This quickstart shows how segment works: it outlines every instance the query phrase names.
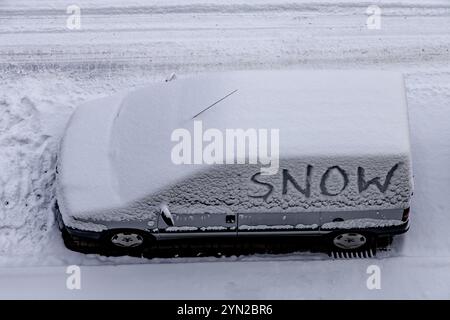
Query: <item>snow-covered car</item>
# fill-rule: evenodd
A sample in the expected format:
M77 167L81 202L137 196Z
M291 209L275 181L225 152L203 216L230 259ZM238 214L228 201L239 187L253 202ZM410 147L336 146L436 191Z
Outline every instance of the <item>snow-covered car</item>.
M361 250L380 237L387 237L407 231L412 190L412 176L407 109L402 74L378 71L299 71L247 71L200 75L151 85L133 92L127 92L85 103L76 110L69 122L58 156L56 217L60 227L68 237L94 240L118 248L137 250L168 239L203 238L206 243L213 237L243 238L257 236L321 236L338 250ZM252 152L266 155L270 161L255 161ZM236 150L243 145L245 154ZM237 135L229 139L229 131Z

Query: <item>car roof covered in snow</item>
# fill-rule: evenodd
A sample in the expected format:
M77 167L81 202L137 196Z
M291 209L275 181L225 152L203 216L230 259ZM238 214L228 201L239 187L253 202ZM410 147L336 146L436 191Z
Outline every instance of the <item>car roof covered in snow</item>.
M205 165L175 165L171 159L171 151L176 142L170 140L172 132L180 127L192 131L194 120L201 120L204 131L208 128L227 129L280 129L280 158L299 158L307 156L360 156L381 154L388 155L409 154L409 139L406 102L402 76L396 73L377 71L298 71L251 71L208 74L151 85L136 91L90 102L78 108L69 124L61 149L61 162L60 195L65 198L66 208L72 212L80 212L105 209L123 205L174 183L202 169Z

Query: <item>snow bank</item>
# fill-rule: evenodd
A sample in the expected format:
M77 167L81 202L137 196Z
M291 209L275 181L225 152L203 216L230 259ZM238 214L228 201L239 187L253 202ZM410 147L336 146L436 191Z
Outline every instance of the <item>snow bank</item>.
M207 75L150 86L127 95L94 101L77 111L70 124L63 142L60 164L59 192L66 224L70 218L102 220L154 219L162 203L167 203L172 212L200 213L209 210L255 211L312 211L361 209L405 208L409 205L411 190L411 172L408 121L402 76L397 73L366 71L252 71ZM176 165L171 160L171 153L174 143L170 140L172 131L183 127L193 132L193 116L235 89L235 93L195 119L201 120L204 128L229 129L280 129L280 167L277 174L269 176L258 175L260 165Z

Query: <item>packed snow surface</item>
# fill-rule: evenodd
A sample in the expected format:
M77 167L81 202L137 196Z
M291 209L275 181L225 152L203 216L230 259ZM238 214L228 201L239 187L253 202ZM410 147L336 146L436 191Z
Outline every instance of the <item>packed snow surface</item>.
M311 0L287 1L261 0L250 1L170 0L159 1L79 0L75 2L81 7L81 30L68 30L66 9L73 1L55 1L7 0L0 3L0 185L0 297L5 298L15 297L108 298L450 298L450 240L450 197L450 125L450 3L445 0L376 1L382 12L380 29L367 29L367 7L373 3L347 0L328 2ZM305 253L224 258L156 259L109 258L75 253L64 248L51 211L55 197L55 172L59 140L75 107L93 99L161 82L175 73L176 81L206 72L255 69L282 69L315 70L336 69L378 69L403 73L411 130L411 147L414 172L414 195L411 206L411 227L407 234L396 239L389 252L381 253L374 259L344 261L332 260L325 255ZM80 264L82 272L82 290L66 290L66 265ZM381 269L381 290L367 290L367 270L373 264Z

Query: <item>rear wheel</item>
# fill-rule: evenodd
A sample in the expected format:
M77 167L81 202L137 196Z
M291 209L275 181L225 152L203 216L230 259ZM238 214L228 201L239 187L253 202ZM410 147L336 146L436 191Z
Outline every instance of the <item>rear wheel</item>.
M354 232L346 232L344 233L340 233L334 236L333 240L333 244L335 248L345 250L353 250L360 249L367 245L368 241L368 237L365 235L360 233Z
M376 236L370 233L365 233L357 231L350 231L346 231L336 232L330 235L328 243L331 248L330 256L341 258L367 258L372 257L376 255Z

